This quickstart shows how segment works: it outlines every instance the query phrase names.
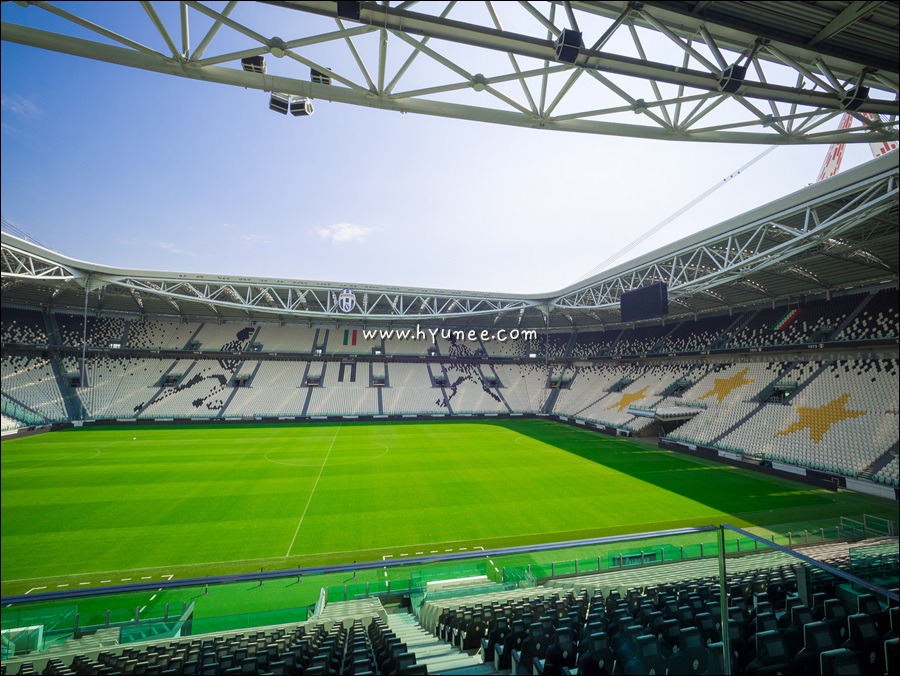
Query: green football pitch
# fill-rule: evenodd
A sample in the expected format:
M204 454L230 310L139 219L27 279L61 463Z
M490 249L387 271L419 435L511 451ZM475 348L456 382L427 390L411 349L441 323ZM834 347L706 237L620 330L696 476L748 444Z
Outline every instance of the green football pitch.
M81 428L2 443L2 588L4 596L39 589L70 588L335 563L546 542L728 522L747 528L834 526L840 516L868 514L897 518L894 504L849 492L835 493L665 451L645 443L614 438L542 419L509 420L248 425L241 424Z

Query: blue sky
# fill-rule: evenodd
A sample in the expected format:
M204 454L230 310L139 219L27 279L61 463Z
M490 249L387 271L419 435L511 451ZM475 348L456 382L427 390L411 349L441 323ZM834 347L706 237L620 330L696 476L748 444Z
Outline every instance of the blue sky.
M318 101L314 116L300 120L268 111L266 93L150 73L3 42L2 49L2 167L0 185L3 218L66 255L98 263L139 268L528 293L555 290L570 283L763 150L763 146L673 143L529 130L391 112ZM635 256L813 183L827 147L781 147L629 255ZM868 147L848 147L844 169L871 159ZM23 8L4 2L3 20L22 21Z

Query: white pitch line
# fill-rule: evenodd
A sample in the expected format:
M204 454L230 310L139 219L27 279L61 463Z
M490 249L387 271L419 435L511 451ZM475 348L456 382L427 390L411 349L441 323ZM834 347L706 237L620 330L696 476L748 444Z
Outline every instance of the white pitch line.
M100 581L101 585L103 583L109 583L112 581L110 580L102 580Z
M46 586L38 586L40 587L36 587L32 588L25 592L25 594L28 594L34 591L38 591L44 589L46 589Z
M232 559L190 564L175 564L169 563L157 566L97 571L85 571L81 574L98 576L128 572L135 574L149 570L156 571L160 567L172 567L177 566L181 571L201 567L207 567L214 564L246 564L259 565L264 563L279 562L286 557L280 556L273 557L246 559ZM383 551L384 546L363 549L341 550L313 553L320 556L346 554L356 554ZM574 534L579 534L583 531L559 531L553 535L561 541L574 538ZM46 581L45 577L39 578L18 578L5 581L9 583L32 583L36 581ZM433 541L427 544L419 542L402 545L397 547L414 548L420 546L434 546ZM523 536L547 536L546 530L538 532L517 534ZM733 514L737 518L758 512L745 512ZM674 520L663 523L668 524L684 525L682 521ZM463 540L441 542L437 544L449 544L463 541ZM485 550L480 545L473 549ZM792 508L778 508L785 511ZM439 553L437 549L429 553ZM572 534L572 538L566 537ZM160 577L168 577L164 575Z
M341 426L339 424L322 464L311 492L303 512L301 516L292 539L285 556L288 557L293 546L300 528L304 519L321 476L339 433Z
M142 576L140 579L144 580L147 579L151 579L152 576Z
M90 584L90 582L81 582L80 581L79 586L85 586Z
M153 594L155 595L151 596L149 600L152 601L157 597L157 594Z
M28 467L5 471L3 475L7 476L30 470L50 463L63 462L89 449L81 449L83 450L76 451L60 458L44 461ZM95 454L83 460L90 460L100 454L99 448L94 448ZM119 441L106 444L103 446L107 446L122 442Z
M416 552L416 555L421 555L424 553L422 552Z
M121 581L130 581L133 579L129 577L130 578L121 578Z
M70 585L67 583L63 584L61 584L57 585L58 588L62 588L67 587Z
M167 578L167 580L171 581L171 579L175 576L171 574L168 575L162 575L159 577L166 578Z

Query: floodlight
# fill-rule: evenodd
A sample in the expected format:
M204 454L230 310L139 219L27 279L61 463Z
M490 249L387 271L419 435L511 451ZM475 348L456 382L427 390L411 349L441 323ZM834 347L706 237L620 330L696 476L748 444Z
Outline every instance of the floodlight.
M241 62L243 70L262 74L266 74L266 66L264 57L260 55L256 56L248 57L242 59Z
M269 105L270 109L281 114L286 115L288 112L290 106L289 101L289 97L283 94L272 93Z
M329 74L321 72L311 67L310 72L310 78L312 82L325 85L331 85L332 81L331 77Z
M295 97L291 99L290 106L290 111L292 115L297 117L302 116L309 116L313 114L314 110L312 101L308 98L299 98Z

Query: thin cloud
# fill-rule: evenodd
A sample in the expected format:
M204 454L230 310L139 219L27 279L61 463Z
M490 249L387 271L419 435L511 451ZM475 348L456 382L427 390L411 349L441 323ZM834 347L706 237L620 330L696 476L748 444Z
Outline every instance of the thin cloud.
M159 248L170 253L178 255L193 255L180 248L174 243L168 242L156 241L152 243Z
M268 244L271 240L266 236L261 234L257 234L244 234L239 237L244 241L251 244Z
M376 233L376 228L346 223L337 223L327 226L320 226L315 228L315 231L321 238L330 240L334 243L363 242L369 239L372 234Z
M0 105L3 111L7 111L18 116L31 118L39 116L41 112L37 105L31 100L18 94L7 95L3 93L0 97Z

